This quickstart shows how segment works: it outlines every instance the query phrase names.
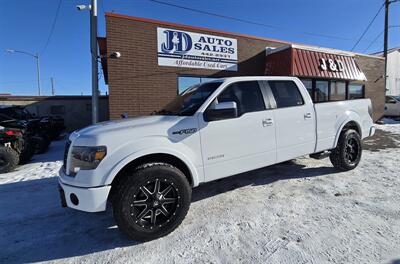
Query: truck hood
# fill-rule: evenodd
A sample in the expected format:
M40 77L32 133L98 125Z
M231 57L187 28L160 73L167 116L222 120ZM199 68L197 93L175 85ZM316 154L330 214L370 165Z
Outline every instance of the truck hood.
M177 116L159 116L155 115L153 116L146 116L102 122L79 130L72 133L70 137L70 141L78 140L78 143L84 145L89 145L104 144L111 140L117 141L122 140L126 141L134 138L138 138L148 136L164 136L168 137L172 130L179 126L180 121L189 117Z

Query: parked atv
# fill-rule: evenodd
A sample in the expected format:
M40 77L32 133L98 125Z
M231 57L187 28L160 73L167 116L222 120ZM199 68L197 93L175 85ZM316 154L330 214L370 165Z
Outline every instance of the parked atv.
M22 134L18 134L18 132L13 131L7 129L3 127L0 127L0 173L5 173L11 171L18 165L19 161L19 154L17 149L20 149L21 145Z
M59 116L48 116L38 117L34 114L30 113L25 107L21 106L0 106L0 114L3 114L17 120L23 120L28 121L34 125L36 131L41 133L40 136L48 138L49 140L53 140L57 139L65 128L64 123L64 119Z
M35 153L41 154L46 152L51 142L50 136L44 133L43 129L39 129L38 122L30 120L26 121L27 120L17 120L4 114L0 114L0 125L7 128L18 129L22 130L24 135L25 140L30 147L29 149Z

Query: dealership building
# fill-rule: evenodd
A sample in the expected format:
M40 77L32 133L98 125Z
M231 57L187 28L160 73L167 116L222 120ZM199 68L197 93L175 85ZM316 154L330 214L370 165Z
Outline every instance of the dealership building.
M145 115L159 109L190 85L212 79L233 76L257 76L274 75L295 76L301 79L315 102L322 103L330 101L347 100L362 98L369 98L373 101L374 121L383 115L385 97L384 78L384 61L382 57L298 44L277 40L178 24L111 13L106 13L106 37L98 38L105 80L109 88L109 109L110 119L119 119L123 113L129 116ZM116 59L106 58L114 52L119 52L122 56Z

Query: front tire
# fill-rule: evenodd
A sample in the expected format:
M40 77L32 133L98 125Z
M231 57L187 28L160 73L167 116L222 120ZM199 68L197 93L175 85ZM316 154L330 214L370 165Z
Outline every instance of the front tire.
M19 162L19 156L17 152L13 149L8 147L0 146L0 173L6 173L13 170L18 164Z
M186 215L190 206L191 198L191 188L184 174L178 169L166 163L150 163L138 167L119 184L112 202L114 217L120 230L132 239L136 240L145 241L155 239L164 236L168 234L178 227Z
M345 171L351 170L357 167L361 159L362 153L362 147L360 135L359 136L358 132L352 129L351 129L341 132L336 148L331 152L330 156L330 160L334 167L340 170Z

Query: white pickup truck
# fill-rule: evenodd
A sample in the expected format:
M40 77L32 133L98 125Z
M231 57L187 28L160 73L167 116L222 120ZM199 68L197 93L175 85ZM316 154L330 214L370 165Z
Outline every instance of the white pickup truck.
M233 77L200 84L189 88L161 110L148 116L106 122L97 124L72 133L65 148L64 163L59 176L59 187L63 206L89 212L104 211L109 200L118 227L131 238L138 240L154 239L172 232L184 219L190 206L192 188L203 183L293 159L303 155L318 157L328 154L333 165L340 170L353 170L360 161L362 149L361 139L374 135L375 129L373 125L370 99L349 100L314 104L301 80L293 77Z

